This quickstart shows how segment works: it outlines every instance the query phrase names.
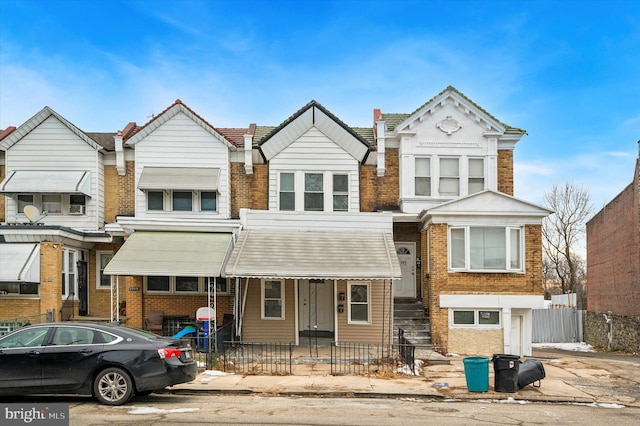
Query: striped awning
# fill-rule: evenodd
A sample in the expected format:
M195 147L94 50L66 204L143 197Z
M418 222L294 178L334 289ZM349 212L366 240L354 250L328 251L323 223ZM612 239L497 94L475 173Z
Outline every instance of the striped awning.
M91 173L88 171L47 171L20 170L9 172L7 176L0 184L0 193L7 194L30 193L41 193L78 194L91 196Z
M401 271L391 233L382 232L350 232L261 229L247 229L242 231L225 268L225 275L229 277L311 279L350 279L354 280L377 279L401 279Z
M0 282L40 283L40 244L2 243L0 246Z
M232 233L178 232L153 232L139 231L134 233L129 237L104 269L104 274L109 275L142 276L207 276L216 277L221 275L222 266L231 244Z
M219 168L168 167L144 167L138 183L138 188L142 190L189 190L212 191L217 191L220 172Z

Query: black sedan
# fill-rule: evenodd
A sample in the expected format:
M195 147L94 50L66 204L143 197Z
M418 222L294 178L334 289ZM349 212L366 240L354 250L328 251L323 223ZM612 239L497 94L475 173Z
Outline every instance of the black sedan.
M196 376L198 370L189 345L178 340L158 336L139 329L114 325L63 322L27 326L4 336L0 337L0 395L67 393L94 395L102 404L117 405L125 403L135 394L146 395L169 386L192 381Z

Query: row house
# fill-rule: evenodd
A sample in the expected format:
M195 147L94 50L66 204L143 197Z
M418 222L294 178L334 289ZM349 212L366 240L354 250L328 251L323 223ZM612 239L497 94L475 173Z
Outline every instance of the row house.
M374 109L372 127L350 127L316 101L309 102L277 126L215 127L179 100L142 126L132 123L114 134L85 133L47 107L16 129L6 129L0 137L0 191L4 199L0 229L0 320L52 311L56 320L66 320L64 306L72 305L72 319L111 318L142 328L151 312L159 311L168 319L193 318L198 307L214 306L217 322L233 317L239 339L246 341L288 341L299 345L301 336L317 335L339 342L389 343L393 335L394 302L410 300L423 306L430 319L432 339L439 351L472 354L508 353L531 354L531 309L543 306L541 220L551 212L513 196L513 150L525 131L502 123L451 86L411 113L397 114Z

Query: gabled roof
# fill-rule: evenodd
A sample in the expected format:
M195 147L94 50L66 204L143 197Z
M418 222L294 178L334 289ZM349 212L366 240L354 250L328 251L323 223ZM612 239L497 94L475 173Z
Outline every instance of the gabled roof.
M229 147L235 147L235 145L229 140L217 129L192 110L178 99L170 106L159 114L155 116L141 128L137 128L127 140L125 144L131 146L136 144L145 138L151 133L179 113L183 113L209 133L215 138Z
M499 120L454 87L449 86L409 114L403 113L388 113L382 114L388 130L392 131L404 128L412 122L419 119L427 113L429 113L437 106L449 98L453 98L454 102L464 105L467 110L471 112L490 125L497 131L505 133L522 135L527 134L525 130L509 126Z
M4 149L8 149L10 148L50 117L53 116L81 139L93 148L97 150L101 150L104 148L99 144L86 133L81 130L49 107L45 106L42 110L37 113L3 139L0 142L0 146Z
M258 142L263 157L268 161L311 128L315 127L340 146L347 152L359 161L363 162L371 149L369 142L316 101L312 100L278 126L272 130Z
M455 217L461 218L484 217L514 217L536 219L540 220L553 212L546 208L519 199L503 193L491 190L486 190L443 203L425 210L420 215L421 220L433 220L434 218Z

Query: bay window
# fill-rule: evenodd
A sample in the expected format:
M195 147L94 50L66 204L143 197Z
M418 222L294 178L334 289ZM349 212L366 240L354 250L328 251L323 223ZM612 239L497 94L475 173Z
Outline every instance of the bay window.
M467 227L450 227L449 232L449 269L454 270L483 271L504 271L523 272L523 236L522 229L517 227L465 226Z

